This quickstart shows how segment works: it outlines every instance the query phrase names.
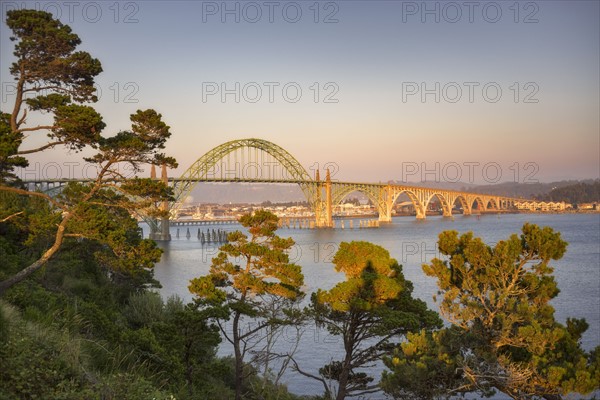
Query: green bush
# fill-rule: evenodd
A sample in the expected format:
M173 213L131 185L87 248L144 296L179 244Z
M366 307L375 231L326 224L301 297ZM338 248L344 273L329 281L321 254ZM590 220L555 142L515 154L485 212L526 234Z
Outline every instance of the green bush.
M130 325L134 328L139 328L147 326L155 322L162 321L164 316L164 304L162 299L158 293L146 291L145 292L137 293L130 296L129 301L123 312L123 313Z
M36 323L24 321L13 307L1 302L2 315L11 321L10 325L6 324L7 330L7 337L0 347L0 398L21 399L80 399L86 384L83 365L85 359L81 354L79 341L67 333L57 332L53 328Z

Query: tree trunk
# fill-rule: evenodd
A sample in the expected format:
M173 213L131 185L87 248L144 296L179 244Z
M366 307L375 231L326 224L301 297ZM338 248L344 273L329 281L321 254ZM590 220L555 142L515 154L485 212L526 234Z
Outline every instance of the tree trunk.
M344 400L347 395L347 388L350 371L350 367L352 354L346 350L346 356L343 362L342 367L339 378L339 383L338 392L335 400Z
M346 387L348 379L348 371L346 371L345 366L340 375L340 377L338 391L336 398L336 400L344 400L346 397Z
M345 334L344 337L345 357L342 364L342 369L340 373L339 380L339 385L336 400L344 400L347 395L347 387L350 373L353 354L352 354L354 343L355 325L353 319L348 326L348 330Z
M238 329L239 327L240 312L235 312L233 323L233 341L235 360L235 400L242 400L243 373L243 361L242 354L240 348L240 337Z
M14 285L20 282L39 269L58 251L61 246L63 241L66 222L67 218L66 217L58 227L53 246L49 249L36 261L16 274L0 283L0 297L2 297L7 290Z
M13 134L17 132L18 128L18 115L20 111L23 100L23 92L25 80L25 73L23 64L21 64L20 70L20 74L19 79L17 83L17 90L15 102L11 115L10 122L11 126L11 130Z

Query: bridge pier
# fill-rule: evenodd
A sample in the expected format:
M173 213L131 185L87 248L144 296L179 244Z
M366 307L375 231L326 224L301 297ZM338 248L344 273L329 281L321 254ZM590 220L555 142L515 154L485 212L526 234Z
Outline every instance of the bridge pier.
M315 179L317 183L316 192L316 197L314 200L315 226L318 228L334 228L333 217L332 195L331 180L329 169L327 170L325 183L320 183L320 177L319 170L317 170ZM322 188L325 187L325 201L322 200Z
M388 223L392 222L392 212L394 201L394 196L393 191L390 185L385 186L387 187L382 187L379 191L378 211L378 221L381 222Z
M387 223L391 223L392 222L392 218L391 215L385 215L380 213L378 219L379 222Z
M149 238L156 241L171 241L170 226L170 222L168 218L163 218L160 220L156 220L156 224L155 227L151 226L151 230Z
M169 217L167 216L157 220L155 219L153 224L151 226L150 239L157 241L171 241L170 224ZM165 185L168 185L168 179L166 165L162 163L161 172L161 179ZM162 202L161 207L162 211L167 212L169 211L169 203L165 201L166 202ZM151 167L151 179L156 179L156 170L154 164Z

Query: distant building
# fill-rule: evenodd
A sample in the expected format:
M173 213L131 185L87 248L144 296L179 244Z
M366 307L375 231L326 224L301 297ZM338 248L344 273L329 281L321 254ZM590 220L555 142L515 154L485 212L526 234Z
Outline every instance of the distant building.
M581 203L577 205L577 208L581 210L598 210L600 209L600 205L598 202L594 202L592 203Z
M516 208L520 210L537 211L545 212L556 211L563 211L572 208L571 204L563 202L555 202L533 201L522 201L520 202L515 202Z

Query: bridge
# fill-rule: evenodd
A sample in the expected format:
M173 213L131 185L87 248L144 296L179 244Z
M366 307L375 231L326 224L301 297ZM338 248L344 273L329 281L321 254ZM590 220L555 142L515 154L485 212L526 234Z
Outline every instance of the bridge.
M161 208L170 212L170 217L159 220L150 218L144 220L149 224L151 233L150 237L156 240L170 240L170 220L175 218L179 210L199 182L275 183L299 185L314 215L314 223L317 228L333 228L333 210L335 206L340 205L347 196L354 192L361 192L373 203L378 212L378 218L381 223L391 222L393 207L397 199L404 193L413 204L417 219L425 219L428 206L436 197L445 217L450 217L455 206L461 207L463 215L471 215L475 209L477 212L496 211L508 211L522 209L531 209L542 203L532 200L528 200L492 195L390 183L376 183L342 182L333 179L327 169L323 180L320 171L316 170L313 178L301 164L287 151L274 143L262 139L250 138L226 142L210 150L190 166L179 179L168 177L166 168L163 164L160 178L157 177L156 166L151 165L151 178L160 179L173 188L174 201L161 204ZM60 187L71 180L56 179L41 181L24 181L35 188L47 188ZM565 203L550 204L543 203L545 208L564 209Z

